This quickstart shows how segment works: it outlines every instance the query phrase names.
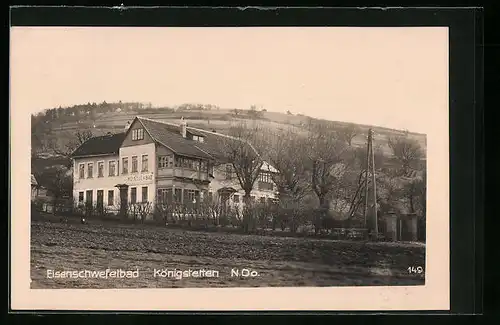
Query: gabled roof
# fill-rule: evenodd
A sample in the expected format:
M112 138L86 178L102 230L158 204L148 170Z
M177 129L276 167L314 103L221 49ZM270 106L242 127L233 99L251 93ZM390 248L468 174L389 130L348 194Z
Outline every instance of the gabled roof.
M154 141L159 143L170 149L180 155L206 159L212 159L215 157L210 154L214 152L204 150L200 148L205 144L182 137L180 133L179 126L160 122L141 117L137 117Z
M179 125L171 123L154 120L138 116L137 118L142 124L155 141L163 145L178 154L193 157L218 160L223 159L223 155L220 151L220 138L232 138L238 140L240 140L230 136L191 127L187 127L186 131L193 134L204 137L204 141L201 142L182 137Z
M113 134L95 137L91 138L81 145L73 152L72 157L80 157L100 155L110 155L119 153L119 149L121 145L125 138L125 133L116 133L118 134Z
M176 124L149 119L144 117L137 116L137 118L143 125L147 131L155 141L168 148L180 155L184 155L193 157L218 160L223 160L223 155L220 151L220 142L221 138L228 138L243 141L259 155L256 149L249 143L243 140L224 134L206 130L191 127L187 127L186 131L192 134L204 137L204 142L200 142L182 137L180 130L180 126ZM263 163L262 170L273 172L277 172L277 170L266 162Z

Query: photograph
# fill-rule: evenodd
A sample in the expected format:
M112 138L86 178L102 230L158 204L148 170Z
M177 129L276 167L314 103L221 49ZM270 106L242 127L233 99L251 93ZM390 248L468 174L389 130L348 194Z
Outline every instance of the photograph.
M439 256L435 234L432 240L429 220L440 225L442 239L447 240L448 215L428 206L428 184L441 181L437 174L447 174L447 141L435 135L447 135L448 97L448 28L254 27L237 28L185 27L11 27L11 108L31 120L31 139L18 132L19 140L29 144L29 161L31 189L28 215L16 215L29 229L23 230L29 253L29 290L35 292L81 292L92 289L175 289L179 293L186 289L253 288L348 288L420 290L431 284L428 272L430 259L447 261L448 256ZM447 193L432 196L434 204L447 201ZM433 178L427 181L428 168Z

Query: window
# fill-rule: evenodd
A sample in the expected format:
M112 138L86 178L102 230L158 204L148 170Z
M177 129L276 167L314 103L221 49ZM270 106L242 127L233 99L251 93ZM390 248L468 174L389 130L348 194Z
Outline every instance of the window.
M87 178L93 178L93 163L88 163L88 167Z
M168 160L169 157L167 156L159 156L158 159L158 168L160 169L167 168Z
M97 190L97 207L100 209L102 209L103 205L103 199L104 191L102 190Z
M272 181L271 174L266 172L261 172L259 175L259 181L267 183L272 183Z
M142 155L141 172L148 172L148 155Z
M114 204L114 190L109 190L108 193L108 206L113 206Z
M172 168L173 166L173 160L174 160L173 156L169 156L168 159L168 167Z
M212 202L213 198L213 193L212 192L208 192L208 198L209 202Z
M197 190L185 190L186 196L186 201L183 203L189 203L187 204L195 203L199 202L199 191Z
M159 203L171 203L172 201L172 189L158 189L157 192L157 199Z
M117 176L115 175L116 169L116 161L112 160L110 161L109 162L109 176L111 177L113 176Z
M92 205L93 201L93 190L87 190L86 193L86 202L88 205Z
M82 162L82 164L79 164L79 178L83 179L85 176L84 177L85 173L85 166Z
M141 127L140 129L133 129L132 132L132 140L143 140L144 138L144 131Z
M235 194L233 196L233 201L234 203L238 203L240 202L239 195Z
M258 188L259 190L272 191L273 189L273 185L272 183L268 183L259 181L258 184Z
M258 189L261 190L273 190L273 184L271 174L267 172L262 172L259 174L258 181Z
M200 168L202 172L206 172L208 171L207 166L207 162L205 161L201 161L200 164Z
M132 156L132 164L131 171L132 173L136 173L138 169L138 165L137 156Z
M104 171L104 162L98 162L98 177L103 177Z
M144 187L142 187L142 202L148 202L148 187L146 186Z
M208 164L208 173L209 175L213 175L214 173L213 169L213 165L212 164Z
M203 136L193 135L193 140L200 142L204 142L204 138Z
M82 191L80 192L79 193L78 202L81 203L85 202L84 201L84 192Z
M131 189L131 195L130 193L131 199L131 204L135 204L137 201L137 188L133 187Z
M181 167L182 163L182 161L181 163L182 158L176 156L175 159L175 167Z
M232 179L232 169L233 169L231 164L226 164L225 173L225 179L228 180Z
M122 174L126 175L127 173L128 175L128 157L124 157L123 159L122 157Z
M174 196L174 202L179 203L183 202L182 201L182 189L175 189Z

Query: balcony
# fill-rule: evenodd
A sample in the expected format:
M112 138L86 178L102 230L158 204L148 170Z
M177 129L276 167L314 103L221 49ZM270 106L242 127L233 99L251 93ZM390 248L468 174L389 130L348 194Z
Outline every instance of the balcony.
M158 171L157 175L160 177L178 177L194 179L201 180L208 180L208 177L207 172L203 172L199 170L183 168L175 167L177 168L159 168Z
M273 184L271 183L259 181L258 184L258 189L261 190L268 191L272 191L273 189Z

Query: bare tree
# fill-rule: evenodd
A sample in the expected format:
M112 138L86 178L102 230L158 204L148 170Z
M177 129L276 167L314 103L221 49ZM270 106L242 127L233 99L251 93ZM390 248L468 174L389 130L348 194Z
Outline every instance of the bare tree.
M352 140L358 135L360 131L359 129L356 125L350 124L338 129L337 132L339 139L344 141L350 146L352 146Z
M53 138L47 145L47 149L58 155L69 159L75 150L84 143L88 140L93 137L93 132L90 130L78 130L74 135L74 137L64 144L62 144L59 142L57 137Z
M284 131L275 133L268 131L266 136L275 141L269 141L270 145L266 150L265 156L271 166L278 171L275 173L271 173L271 178L276 185L280 194L284 198L290 198L294 201L300 201L310 188L307 173L307 168L305 162L307 159L307 140L299 135L290 128Z
M309 151L308 157L311 165L311 183L313 191L318 197L321 208L326 208L328 195L331 191L336 180L337 176L335 172L339 165L344 159L348 148L345 143L337 138L335 131L330 125L324 124L317 124L309 131L309 143L308 147Z
M307 195L310 190L310 181L307 171L307 139L299 135L290 128L280 132L267 132L267 136L269 140L265 155L266 159L276 171L270 173L272 180L277 187L279 195L279 217L282 229L288 225L293 233L296 231L303 221L303 198Z
M417 162L424 156L424 154L420 145L417 140L410 138L407 133L403 136L392 137L388 139L388 144L392 151L394 156L401 166L402 173L406 174L412 167Z
M243 213L243 227L245 231L248 231L252 218L250 209L251 195L255 183L261 171L263 160L256 148L264 148L263 139L260 135L262 128L254 122L250 125L243 123L236 124L231 126L228 131L228 135L219 137L218 142L219 150L222 160L232 165L233 170L240 186L245 193L243 199L245 205Z
M339 140L331 124L327 123L316 123L310 125L308 141L309 141L307 148L309 149L308 159L309 163L311 180L311 186L319 201L319 214L315 214L313 222L316 234L323 226L327 218L327 212L329 209L329 198L334 187L338 180L338 169L345 158L346 151L349 148L344 141Z
M411 213L416 213L421 216L425 216L426 210L426 181L425 170L423 175L418 175L411 177L407 177L403 179L403 185L401 191L401 195L403 199L405 199L408 205L408 211Z
M219 151L223 159L232 165L236 177L241 187L245 193L244 200L247 203L250 199L250 194L259 175L263 162L257 148L262 148L263 139L259 135L262 128L257 124L249 125L245 123L240 123L231 126L228 131L228 135L219 137L218 141Z

